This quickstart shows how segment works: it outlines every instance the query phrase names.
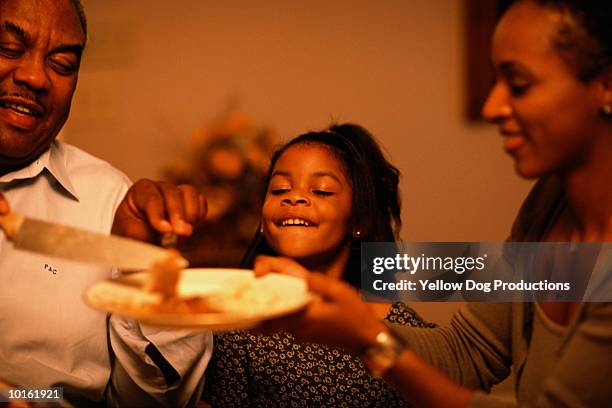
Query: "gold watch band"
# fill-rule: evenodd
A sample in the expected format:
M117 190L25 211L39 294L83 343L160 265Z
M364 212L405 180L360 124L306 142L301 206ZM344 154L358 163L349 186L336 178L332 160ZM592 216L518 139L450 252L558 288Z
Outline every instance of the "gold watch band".
M395 365L405 346L393 333L386 329L377 334L375 340L375 344L365 349L360 356L366 367L374 378L381 378L385 373L387 371Z

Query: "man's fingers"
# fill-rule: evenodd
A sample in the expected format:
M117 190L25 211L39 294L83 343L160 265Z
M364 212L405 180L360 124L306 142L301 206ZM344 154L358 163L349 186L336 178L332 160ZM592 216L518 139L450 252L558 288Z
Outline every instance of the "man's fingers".
M131 212L136 217L148 222L154 229L161 233L173 232L173 227L166 219L166 215L164 197L161 191L155 182L148 180L140 180L134 184L128 193L127 202Z
M182 191L172 184L163 182L158 182L157 185L163 196L165 203L165 212L172 225L173 231L179 235L183 235L185 236L190 235L193 231L192 225L186 221L185 208Z
M207 204L204 195L193 186L185 185L176 186L166 182L155 182L148 180L140 180L129 190L128 201L132 212L138 217L150 223L153 228L161 233L174 232L179 235L188 236L193 232L193 228L204 221L207 211Z
M6 214L10 212L10 207L7 200L6 200L4 196L0 193L0 214Z
M200 217L201 219L205 219L207 215L208 211L208 207L207 200L205 196L201 191L198 196L199 202L199 207Z
M196 188L186 185L178 186L168 183L143 179L136 182L128 191L126 196L120 205L116 213L112 231L116 234L150 242L156 242L160 234L172 233L183 236L191 235L195 226L202 223L206 215L207 207L205 197Z
M182 196L183 209L185 221L193 226L197 226L204 222L207 211L207 204L204 195L199 190L192 186L183 184L177 187Z

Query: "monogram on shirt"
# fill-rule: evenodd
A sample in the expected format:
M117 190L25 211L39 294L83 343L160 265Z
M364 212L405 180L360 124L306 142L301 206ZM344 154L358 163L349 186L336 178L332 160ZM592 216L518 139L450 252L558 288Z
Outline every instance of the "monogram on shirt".
M55 275L57 274L57 269L50 265L46 263L45 262L44 267L45 270L50 272Z

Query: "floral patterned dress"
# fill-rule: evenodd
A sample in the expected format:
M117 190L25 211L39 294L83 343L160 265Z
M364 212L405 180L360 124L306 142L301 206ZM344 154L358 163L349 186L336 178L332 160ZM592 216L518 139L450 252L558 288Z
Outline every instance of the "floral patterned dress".
M207 371L203 399L214 407L400 407L409 406L397 392L381 380L372 378L367 372L359 358L346 353L340 349L317 344L299 343L290 334L280 333L270 336L260 336L241 331L233 331L216 335L213 356ZM386 319L394 323L420 327L435 327L434 324L424 322L416 312L401 302L393 303Z

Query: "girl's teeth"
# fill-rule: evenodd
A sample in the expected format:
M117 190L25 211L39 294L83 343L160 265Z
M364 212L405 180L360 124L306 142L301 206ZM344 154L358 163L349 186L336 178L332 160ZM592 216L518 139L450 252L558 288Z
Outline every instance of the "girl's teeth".
M299 219L295 218L297 219L289 219L283 220L281 224L282 226L291 225L297 225L310 226L310 224L304 220L303 219Z

